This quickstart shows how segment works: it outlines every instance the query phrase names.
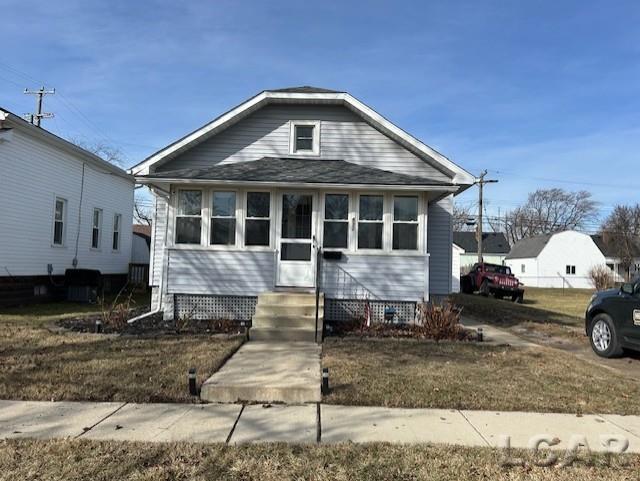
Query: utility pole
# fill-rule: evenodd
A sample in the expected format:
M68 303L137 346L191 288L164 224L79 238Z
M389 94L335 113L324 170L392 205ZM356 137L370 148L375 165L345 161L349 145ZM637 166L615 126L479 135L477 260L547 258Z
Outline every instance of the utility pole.
M485 180L485 176L487 175L487 170L484 170L476 181L475 183L479 186L479 208L477 230L478 258L478 263L483 263L483 189L485 184L492 183L497 183L499 180Z
M46 91L43 85L39 90L36 91L27 89L24 90L24 94L36 95L36 112L33 114L27 114L26 119L36 126L40 127L41 119L46 118L50 118L55 117L53 113L42 113L43 99L45 95L50 94L55 94L55 89L47 90Z

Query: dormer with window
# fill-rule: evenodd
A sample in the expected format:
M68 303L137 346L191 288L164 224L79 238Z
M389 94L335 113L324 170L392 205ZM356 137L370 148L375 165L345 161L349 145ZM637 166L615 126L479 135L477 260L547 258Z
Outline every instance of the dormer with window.
M320 121L290 121L290 154L299 155L311 155L316 156L320 155Z

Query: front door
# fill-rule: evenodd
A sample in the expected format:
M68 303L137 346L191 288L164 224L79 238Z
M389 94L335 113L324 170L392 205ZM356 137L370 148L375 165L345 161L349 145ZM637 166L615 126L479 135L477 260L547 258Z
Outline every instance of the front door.
M315 218L314 213L315 195L310 193L288 192L283 192L279 194L280 214L280 220L278 240L278 265L277 282L278 286L295 287L315 287Z

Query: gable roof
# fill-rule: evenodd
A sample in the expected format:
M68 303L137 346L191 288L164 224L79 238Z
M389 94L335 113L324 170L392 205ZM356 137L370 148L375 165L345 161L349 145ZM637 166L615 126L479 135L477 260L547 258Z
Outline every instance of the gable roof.
M554 234L544 234L546 235L541 235L522 239L516 243L506 257L506 259L535 258L539 255L546 246L553 235Z
M265 90L201 127L153 154L129 170L134 175L148 175L154 166L160 165L165 162L231 126L267 104L279 103L341 105L351 110L375 128L418 156L426 162L450 176L455 184L465 188L473 184L475 177L432 148L398 127L372 109L349 94L316 87L303 86L274 90Z
M5 109L0 106L0 130L9 132L12 128L16 128L23 132L40 140L54 145L62 150L80 157L89 164L130 181L134 183L134 178L124 170L79 146L56 135L41 127L36 126L25 120L19 116Z
M411 176L360 165L342 160L320 160L315 158L264 157L258 160L223 164L217 164L209 168L184 169L158 172L145 176L137 176L139 181L205 181L256 183L324 184L341 185L369 185L429 187L454 187L450 184L416 176Z
M510 246L504 234L502 233L483 233L483 252L486 254L508 254L510 251ZM464 249L468 253L473 253L478 252L478 244L475 232L465 231L461 231L457 232L453 232L453 243Z
M619 254L616 250L614 244L610 242L606 242L606 238L601 234L597 234L593 235L590 235L595 244L605 257L610 258L618 258ZM631 249L631 256L635 258L640 258L640 238L632 244Z

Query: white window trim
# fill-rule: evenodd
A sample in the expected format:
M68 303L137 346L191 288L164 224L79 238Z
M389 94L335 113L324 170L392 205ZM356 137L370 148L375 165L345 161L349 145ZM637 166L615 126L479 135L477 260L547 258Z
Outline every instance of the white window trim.
M291 120L289 123L289 155L310 156L320 156L320 150L321 121L297 120ZM296 151L295 146L295 131L297 126L310 126L314 127L313 148L311 151Z
M182 187L175 190L172 196L171 209L171 248L189 248L207 246L208 244L207 240L209 224L207 219L209 215L207 190L195 187ZM200 217L201 221L200 244L180 243L176 243L177 235L177 217ZM200 216L188 215L178 215L179 205L179 197L181 191L201 191L201 211Z
M389 253L390 249L389 241L390 236L388 231L389 215L388 195L383 192L358 192L355 198L355 213L354 222L355 226L354 233L354 251L362 253ZM382 246L380 249L364 248L360 248L358 244L359 234L359 226L360 222L373 224L382 223ZM381 196L383 199L383 211L381 220L360 220L360 211L359 207L360 203L360 198L363 196Z
M104 214L103 209L94 207L92 211L91 233L90 238L90 249L94 251L100 251L102 247L103 223ZM98 230L98 238L97 236L98 243L97 247L93 247L93 230L96 228L94 224L96 210L99 212L99 220L97 228Z
M242 207L242 213L243 219L241 231L241 246L245 249L249 250L266 251L272 250L275 242L275 210L277 206L275 191L268 189L248 189L244 191ZM269 220L269 245L265 246L253 245L246 245L245 233L246 221L249 220ZM248 194L256 192L269 193L269 217L248 217Z
M420 225L421 227L422 204L422 197L419 193L411 194L410 193L404 194L398 194L394 193L391 197L390 211L391 219L391 230L390 228L391 243L390 248L392 252L420 252L422 244L421 239L421 232ZM393 228L395 224L403 224L416 225L416 249L393 249ZM395 201L395 197L415 197L417 202L416 219L415 221L396 221L394 213Z
M114 213L113 219L113 223L111 243L112 251L115 252L119 252L121 249L121 237L122 219L122 215L118 213ZM117 248L113 250L113 235L117 233L118 239ZM116 219L119 219L118 223L118 228L116 231Z
M205 245L214 250L224 250L235 249L242 245L241 239L242 233L240 226L242 214L242 191L233 189L217 188L212 188L203 193L203 202L206 195L206 227L204 219L201 227L205 232ZM227 192L235 194L235 222L235 242L232 244L213 244L211 241L211 231L212 219L216 218L221 219L230 219L233 217L221 216L212 216L212 210L213 192ZM194 244L178 244L181 245L196 245ZM203 215L205 209L203 209Z
M57 248L66 248L67 219L68 202L65 198L58 196L54 195L53 212L52 233L51 242L51 246ZM62 241L59 245L55 243L55 231L56 217L55 219L56 211L56 205L58 201L63 201L63 210L62 221L63 225L62 234Z
M320 228L317 236L321 239L321 244L324 251L348 251L352 250L353 233L355 229L352 229L353 223L353 197L350 192L342 191L330 191L322 193L320 201L321 202L320 211L321 213ZM347 224L347 247L325 247L324 230L325 222L341 222ZM347 219L326 219L326 195L346 195L348 199L348 204Z

